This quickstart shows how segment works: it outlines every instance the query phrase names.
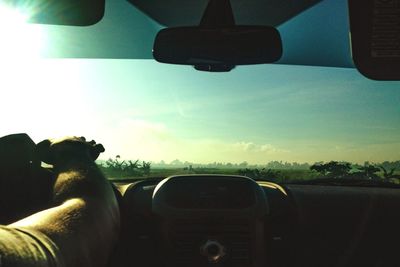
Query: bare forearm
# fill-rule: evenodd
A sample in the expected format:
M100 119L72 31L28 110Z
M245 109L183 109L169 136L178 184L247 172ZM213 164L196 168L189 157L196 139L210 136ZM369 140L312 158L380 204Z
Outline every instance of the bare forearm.
M93 161L86 157L78 157L80 158L75 158L57 165L55 169L57 177L53 193L55 202L60 204L68 199L77 198L93 198L108 202L115 199L112 189L109 183ZM115 201L112 202L116 205Z
M89 159L75 159L57 167L58 175L54 190L55 207L41 212L16 223L12 226L24 227L40 231L45 234L55 242L59 247L68 266L100 266L106 262L107 255L115 242L119 229L119 212L116 200L110 185L105 179L94 163Z

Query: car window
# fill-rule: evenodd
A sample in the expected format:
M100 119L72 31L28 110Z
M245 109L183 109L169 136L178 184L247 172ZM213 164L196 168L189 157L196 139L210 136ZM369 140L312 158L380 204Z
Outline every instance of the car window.
M1 124L0 135L26 131L36 142L46 138L68 135L84 135L104 144L106 151L98 161L109 178L137 178L186 173L233 173L280 181L314 178L324 173L309 169L314 163L343 162L352 162L349 172L366 172L363 167L372 165L378 168L374 173L383 179L385 173L382 167L394 177L391 182L398 183L396 176L400 169L400 90L400 82L378 82L367 79L352 68L323 67L280 64L247 66L239 67L228 73L210 73L196 71L190 67L160 64L150 59L41 59L50 44L48 30L55 31L57 26L23 25L18 21L14 21L18 27L0 26L1 34L8 37L0 46L0 54L3 59L0 64L0 86L2 94L0 108ZM307 23L298 17L279 27L283 34L292 23ZM302 36L284 35L288 47ZM153 23L154 33L162 26ZM335 53L344 49L339 42ZM343 62L347 62L349 55L345 55ZM313 16L312 8L307 16ZM334 3L326 0L325 5ZM57 41L52 37L51 44Z

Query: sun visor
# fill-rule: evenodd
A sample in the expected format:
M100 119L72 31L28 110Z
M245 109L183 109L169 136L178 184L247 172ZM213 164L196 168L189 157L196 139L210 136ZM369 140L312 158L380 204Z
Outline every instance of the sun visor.
M0 3L1 6L15 10L17 12L22 14L27 17L28 21L32 23L45 24L60 25L83 26L93 25L101 20L104 14L105 6L105 0L73 0L75 1L67 0L2 0Z
M350 25L353 60L358 70L365 76L371 79L378 80L400 80L400 0L349 0Z

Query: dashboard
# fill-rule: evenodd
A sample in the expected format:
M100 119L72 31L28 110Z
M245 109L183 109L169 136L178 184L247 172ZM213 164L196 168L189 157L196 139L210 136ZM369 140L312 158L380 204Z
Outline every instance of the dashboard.
M268 182L258 182L242 176L208 175L187 175L169 177L165 179L152 179L124 184L116 184L119 196L122 228L120 240L110 260L109 266L150 266L154 267L171 266L217 267L234 266L246 267L271 266L398 266L400 262L397 255L397 245L400 239L400 191L394 188L306 185L280 185Z

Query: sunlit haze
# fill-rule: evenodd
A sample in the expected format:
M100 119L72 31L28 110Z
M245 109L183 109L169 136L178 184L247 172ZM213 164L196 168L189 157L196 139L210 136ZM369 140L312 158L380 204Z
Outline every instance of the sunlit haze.
M273 160L308 162L335 160L346 160L351 162L398 160L400 148L400 99L399 82L377 82L368 80L352 69L275 65L255 66L238 68L231 73L217 74L198 72L189 67L163 65L151 60L38 60L26 66L7 68L1 63L3 76L0 83L2 93L0 111L2 124L0 135L18 132L27 132L37 142L44 138L68 135L84 135L103 143L107 149L103 159L117 155L127 159L140 159L169 162L175 159L200 163L215 162L247 162L260 164Z
M28 15L16 10L0 4L0 57L2 62L7 61L9 62L6 64L13 64L14 61L20 59L25 59L39 58L45 46L45 37L40 26L26 23L28 19L29 15Z

